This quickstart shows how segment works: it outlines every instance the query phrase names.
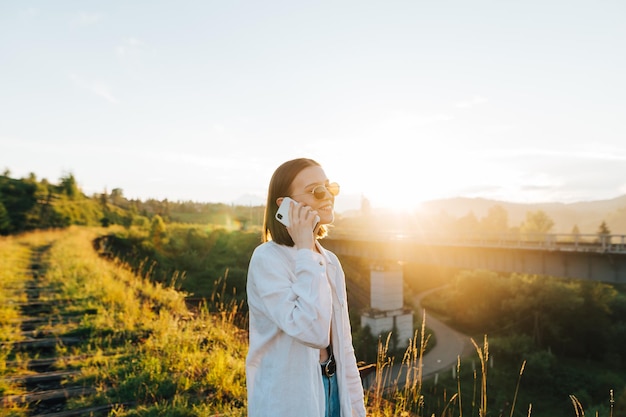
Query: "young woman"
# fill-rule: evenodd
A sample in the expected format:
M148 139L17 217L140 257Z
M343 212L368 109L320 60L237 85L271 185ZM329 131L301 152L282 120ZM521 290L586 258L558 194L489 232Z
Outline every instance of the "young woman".
M254 250L248 270L247 293L249 309L249 350L246 363L249 417L342 417L365 416L362 385L354 354L348 313L344 272L336 256L321 246L318 240L327 234L327 225L334 221L334 200L340 189L336 183L330 183L319 163L310 159L301 158L285 162L275 170L270 182L264 221L263 243ZM288 228L274 217L285 196L293 199L288 211L290 223Z

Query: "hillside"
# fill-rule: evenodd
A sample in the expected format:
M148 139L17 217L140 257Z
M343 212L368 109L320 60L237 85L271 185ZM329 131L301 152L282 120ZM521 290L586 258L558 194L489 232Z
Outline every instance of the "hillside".
M556 203L552 202L528 204L522 203L517 203L479 198L454 198L434 200L423 203L420 211L426 215L435 215L444 212L453 217L459 218L473 212L478 219L486 216L490 208L497 205L503 207L508 213L510 227L519 226L524 220L527 212L542 210L555 222L553 233L570 233L576 224L581 233L596 233L601 222L605 221L613 234L626 234L626 194L613 199L570 203Z
M261 225L264 206L238 205L230 205L222 203L203 203L191 201L176 201L148 199L144 201L127 199L120 188L114 188L109 192L104 189L102 193L89 196L82 192L75 177L71 174L61 178L58 184L54 184L44 179L38 179L33 173L27 178L18 179L9 177L6 173L0 176L0 235L7 235L42 229L63 228L73 225L92 226L103 226L122 225L126 228L133 226L143 227L158 217L167 223L206 224L218 225L231 229L244 229L253 228Z

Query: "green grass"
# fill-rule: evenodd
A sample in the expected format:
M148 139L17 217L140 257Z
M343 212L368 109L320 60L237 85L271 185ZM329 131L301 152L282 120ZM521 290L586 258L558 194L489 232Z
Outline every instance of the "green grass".
M74 409L93 405L116 404L109 416L243 416L247 415L245 369L245 356L247 352L247 333L236 325L238 303L214 303L212 312L203 304L191 310L186 307L184 293L150 280L150 276L137 276L127 265L99 256L91 245L95 238L110 230L73 227L65 231L39 232L0 240L0 301L0 326L3 341L16 340L19 336L19 311L13 304L24 299L19 290L30 280L29 267L38 253L43 253L44 274L39 278L43 284L61 289L49 298L70 301L58 304L58 312L98 311L95 315L85 314L76 322L59 325L45 324L39 330L84 337L85 341L77 346L59 346L56 354L69 357L66 367L79 367L81 372L71 383L97 388L96 394L69 401L68 407ZM422 358L431 341L426 330L426 318L422 317L422 325L405 353L396 359L388 354L389 339L378 345L376 382L365 392L369 417L435 416L450 417L499 415L499 399L492 396L492 382L502 384L512 401L505 415L543 416L524 392L526 363L521 364L518 374L503 382L490 367L490 351L487 337L475 345L475 357L459 358L455 377L424 378L421 371ZM28 358L5 349L1 350L0 375L4 376L21 371ZM584 402L573 392L569 397L561 399L569 406L563 415L582 416ZM623 417L618 407L626 397L618 392L615 411L607 407L597 412L600 417ZM0 382L1 395L23 392L23 387ZM20 406L0 412L0 416L26 416L29 412ZM400 378L392 377L390 371L398 359L407 374ZM18 361L14 369L7 366L8 358ZM214 288L226 288L218 280ZM475 370L469 363L478 363Z
M0 375L0 396L23 394L24 390L18 383L9 381L4 377L11 375L15 368L25 372L22 355L16 355L12 353L11 343L23 339L20 329L20 304L28 301L25 289L27 283L31 278L30 270L34 252L39 248L48 244L49 240L47 236L42 234L31 234L18 237L6 237L0 239ZM0 416L8 415L15 416L25 415L26 410L23 405L14 404L4 406L0 412Z
M12 266L9 273L11 285L26 280L31 253L26 241L45 236L52 243L45 256L45 276L39 278L45 284L62 290L51 297L68 301L59 305L57 313L96 310L97 315L85 315L74 326L50 328L65 335L86 336L85 342L77 346L59 346L56 354L76 358L69 366L80 366L81 372L72 383L98 388L96 394L69 402L68 408L78 408L90 405L120 403L111 414L117 416L200 416L215 415L242 416L246 414L245 361L247 338L239 329L227 321L230 315L207 311L203 306L194 311L187 310L183 293L135 275L124 265L99 257L90 244L100 234L100 230L74 227L64 232L41 232L14 239L1 239L0 244L3 263ZM19 312L7 310L0 323L6 325L19 317ZM5 387L4 394L20 392L19 387ZM17 417L26 413L15 408L10 414ZM6 298L16 295L3 289L2 296ZM17 369L4 369L4 374L15 373ZM12 335L19 333L14 328L8 332Z

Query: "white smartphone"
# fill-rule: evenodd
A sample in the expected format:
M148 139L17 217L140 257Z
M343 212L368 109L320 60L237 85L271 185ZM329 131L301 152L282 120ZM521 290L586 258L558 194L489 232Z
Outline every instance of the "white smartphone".
M293 201L295 204L295 201L289 197L284 197L276 213L275 218L280 222L287 227L291 226L290 225L289 216L290 203Z
M289 197L284 197L282 202L277 211L275 217L276 219L287 227L291 226L290 225L289 214L290 204L291 202L298 203ZM316 227L320 220L320 216L316 216L316 222L315 220Z

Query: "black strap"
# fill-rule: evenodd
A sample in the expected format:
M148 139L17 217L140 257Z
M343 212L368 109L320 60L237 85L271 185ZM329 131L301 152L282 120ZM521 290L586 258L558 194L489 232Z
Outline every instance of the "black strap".
M324 375L327 377L331 377L335 374L336 370L336 364L332 350L332 345L328 345L326 349L328 353L328 358L325 362L320 364L321 366L323 376Z

